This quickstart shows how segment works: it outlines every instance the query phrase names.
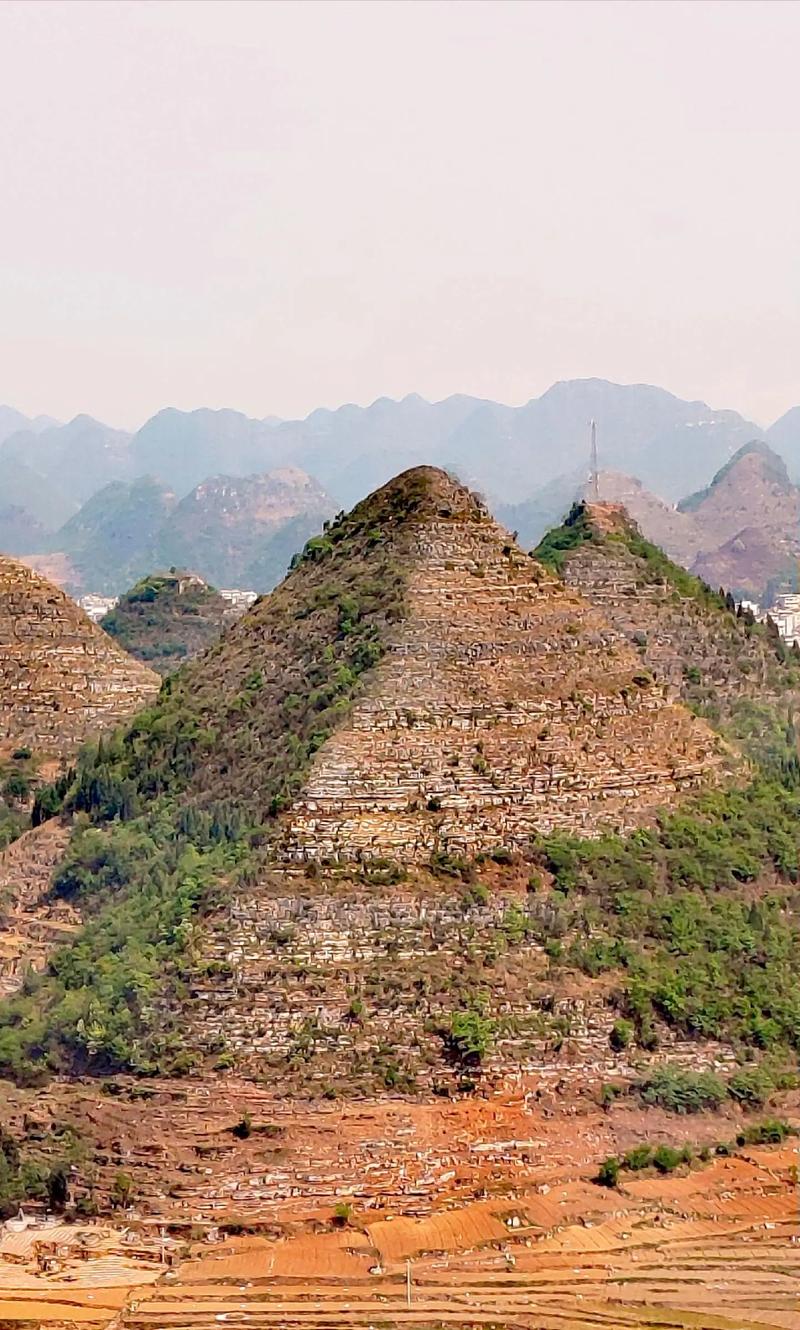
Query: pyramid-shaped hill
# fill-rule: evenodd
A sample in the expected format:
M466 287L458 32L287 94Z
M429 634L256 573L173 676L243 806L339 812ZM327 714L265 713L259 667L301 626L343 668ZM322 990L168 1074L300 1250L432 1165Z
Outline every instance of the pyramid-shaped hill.
M0 556L0 750L25 744L43 754L68 758L91 734L127 719L155 696L161 683L157 675L116 647L63 592L28 567L8 557Z
M116 775L136 782L141 794L185 793L202 807L228 799L274 829L276 856L289 862L378 856L423 863L439 848L463 855L525 844L537 833L560 828L592 835L605 825L628 826L718 771L724 753L705 723L666 699L630 645L582 595L521 551L474 496L439 470L420 467L399 476L311 541L282 585L225 634L220 643L174 676L155 710L136 721Z
M583 594L639 653L642 663L668 688L670 697L683 701L718 724L731 727L731 736L758 756L779 756L775 746L785 742L787 757L797 743L791 736L793 718L800 700L800 665L772 631L731 606L733 602L676 564L644 537L624 507L617 503L577 503L562 526L549 532L533 554L562 575L567 586Z

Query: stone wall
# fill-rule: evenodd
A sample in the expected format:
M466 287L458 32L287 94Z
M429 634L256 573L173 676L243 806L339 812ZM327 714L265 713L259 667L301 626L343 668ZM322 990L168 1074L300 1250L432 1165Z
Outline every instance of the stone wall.
M188 1046L230 1058L265 1084L304 1094L333 1087L342 1093L372 1092L387 1087L424 1089L458 1075L446 1060L442 1035L454 1012L479 1003L497 1031L483 1070L497 1075L525 1068L555 1081L565 1068L582 1067L604 1078L630 1069L628 1054L612 1052L608 1038L616 1015L606 982L577 981L565 969L550 970L544 950L518 927L521 918L538 906L511 892L492 893L484 904L451 886L421 889L406 885L378 889L356 884L309 883L302 874L287 872L262 889L236 894L203 945L203 965L193 983L190 1001L181 1006L181 1033ZM725 1062L730 1055L715 1045L683 1047L665 1027L660 1055L689 1062Z

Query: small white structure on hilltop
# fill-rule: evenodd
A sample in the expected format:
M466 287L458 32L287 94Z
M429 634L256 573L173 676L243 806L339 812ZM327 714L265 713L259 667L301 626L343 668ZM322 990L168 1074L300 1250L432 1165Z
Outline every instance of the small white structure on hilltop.
M219 595L226 600L237 613L245 613L255 602L258 598L258 593L252 590L230 589L219 589Z
M778 596L773 607L769 611L769 616L775 624L781 637L787 644L792 645L800 639L800 593L786 593Z
M98 622L118 604L118 597L104 597L92 594L88 594L78 598L77 603L94 623Z

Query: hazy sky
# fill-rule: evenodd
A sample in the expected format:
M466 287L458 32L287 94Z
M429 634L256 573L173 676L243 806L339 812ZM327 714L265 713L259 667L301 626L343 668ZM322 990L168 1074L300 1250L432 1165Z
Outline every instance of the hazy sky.
M768 422L800 399L800 3L500 3L257 3L32 3L4 2L0 11L0 401L66 418L81 410L132 428L161 406L235 406L251 414L298 415L316 407L416 391L433 398L461 390L518 404L559 378L590 376L652 382Z

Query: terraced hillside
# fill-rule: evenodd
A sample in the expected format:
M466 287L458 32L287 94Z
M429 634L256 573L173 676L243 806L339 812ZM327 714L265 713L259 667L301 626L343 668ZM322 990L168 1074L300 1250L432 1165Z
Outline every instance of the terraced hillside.
M519 550L470 493L427 467L401 477L309 542L287 581L204 653L166 679L156 703L80 755L74 780L41 805L52 817L9 849L0 871L9 937L25 939L31 974L3 953L0 1013L0 1071L7 1079L0 1115L14 1198L53 1189L82 1215L113 1212L124 1237L104 1236L102 1258L61 1250L59 1272L35 1268L46 1252L25 1232L0 1252L0 1318L42 1325L85 1324L120 1328L288 1325L681 1327L696 1330L789 1330L798 1286L789 1134L800 1126L795 1069L800 1037L800 792L790 762L745 761L677 696L690 681L655 677L636 643L578 590ZM729 613L691 579L702 630ZM556 558L596 538L559 541Z
M300 1088L327 1090L434 1085L440 1076L458 1081L473 1065L543 1065L554 1048L568 1047L587 1064L606 1056L615 1023L631 1019L642 1040L676 1047L693 1028L690 1012L667 1010L660 992L684 963L698 1006L724 989L726 999L705 1030L707 1063L724 1067L731 1038L755 1038L730 997L754 980L728 961L724 986L698 958L716 953L714 910L709 906L685 960L668 959L648 883L668 897L677 894L676 868L654 831L638 835L634 855L612 832L654 823L680 847L696 841L735 888L744 855L748 880L764 879L789 857L784 838L795 808L788 793L713 793L733 755L706 724L667 697L632 648L579 593L519 551L476 499L442 473L426 468L401 477L310 541L290 577L211 649L168 680L156 705L83 758L64 808L79 818L50 894L79 908L87 924L76 946L53 957L43 982L0 1017L8 1032L7 1065L25 1074L29 1063L180 1069L236 1063ZM603 897L612 866L641 893L641 907L599 937L593 897ZM768 913L746 926L776 960L795 948L789 922ZM655 930L652 954L632 960L642 930ZM729 820L731 843L707 839L721 816ZM783 1045L792 1022L789 1008L777 1019L775 1040ZM768 1001L761 989L753 993L753 1021ZM687 797L696 822L680 819Z
M39 752L71 757L89 736L124 720L156 696L159 677L115 647L67 596L31 569L9 558L0 556L0 751L25 744Z
M522 553L471 494L432 468L419 468L391 483L309 543L294 572L216 647L176 676L154 712L140 718L113 759L115 779L133 781L143 795L185 793L201 807L221 798L237 799L257 821L291 809L276 825L287 860L400 852L404 860L426 861L434 849L489 850L557 825L592 832L602 824L625 825L716 773L722 750L709 728L667 700L624 639L579 595Z
M565 524L548 533L534 553L563 575L565 583L590 600L638 652L643 664L667 687L669 696L684 703L719 727L751 756L777 763L797 758L795 718L800 702L800 661L783 647L777 636L734 607L644 539L623 506L609 503L575 505Z
M52 1140L64 1112L96 1136L95 1196L113 1195L122 1169L128 1203L115 1220L68 1225L61 1221L0 1237L0 1306L7 1323L59 1328L71 1323L141 1330L145 1327L205 1330L224 1322L249 1326L521 1327L654 1330L666 1324L686 1330L794 1330L800 1275L799 1228L793 1194L794 1149L769 1126L640 1113L617 1107L603 1112L587 1098L537 1097L533 1084L497 1087L484 1098L414 1104L395 1097L382 1102L298 1104L232 1080L228 1085L148 1083L120 1088L112 1097L85 1085L34 1105L15 1091L12 1120L34 1123L40 1136ZM597 1183L602 1156L631 1160L612 1189ZM58 1243L58 1270L42 1271L36 1255ZM657 1150L665 1172L646 1162ZM776 1144L753 1143L772 1132Z

